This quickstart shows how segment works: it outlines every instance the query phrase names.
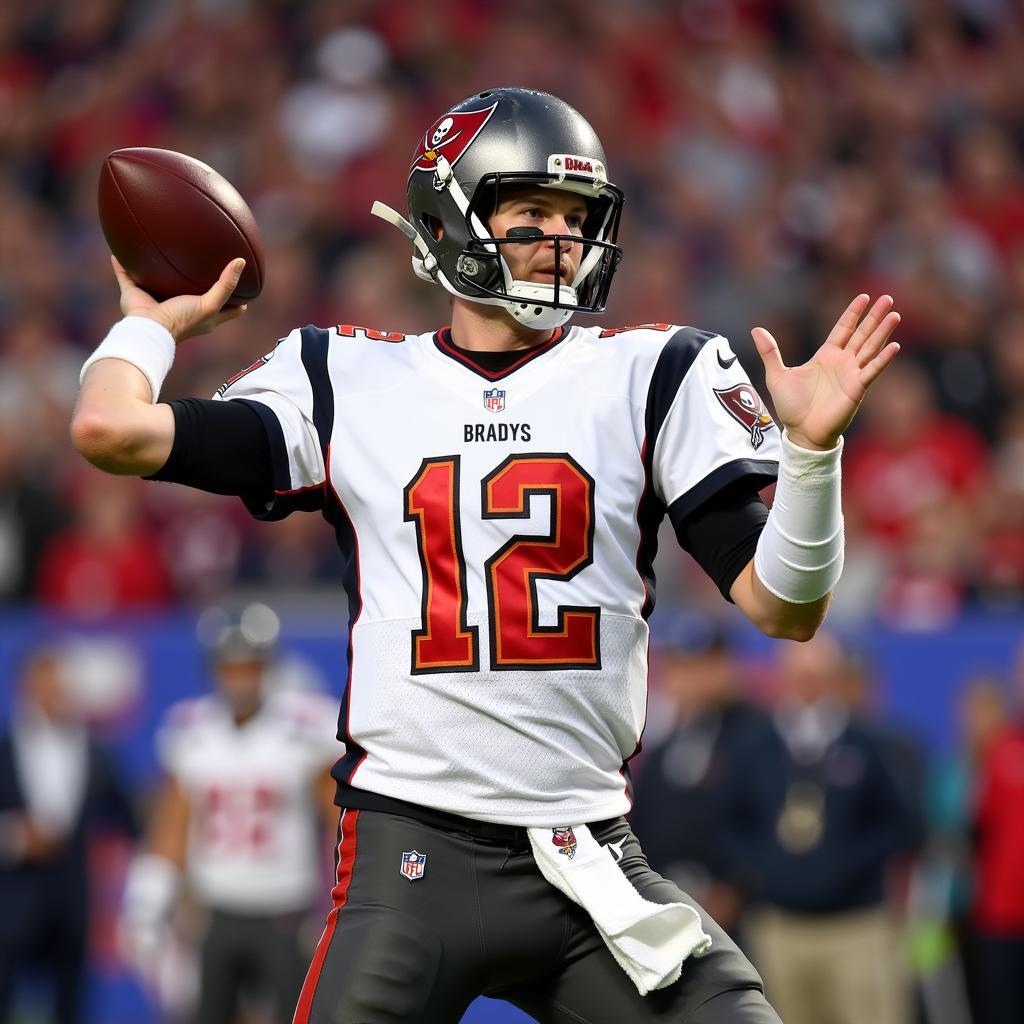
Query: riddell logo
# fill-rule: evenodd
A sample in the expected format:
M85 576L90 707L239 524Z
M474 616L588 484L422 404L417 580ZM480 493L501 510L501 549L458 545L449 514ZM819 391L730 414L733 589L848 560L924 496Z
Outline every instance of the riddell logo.
M593 173L594 169L591 161L580 160L573 157L566 157L565 162L565 169L569 172L575 171Z

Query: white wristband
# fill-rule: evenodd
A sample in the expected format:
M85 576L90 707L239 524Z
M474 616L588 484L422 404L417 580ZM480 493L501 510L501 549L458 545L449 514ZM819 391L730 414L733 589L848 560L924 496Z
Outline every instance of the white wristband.
M143 373L151 386L151 402L156 403L163 383L173 363L176 347L173 336L165 327L153 320L143 316L127 316L113 326L104 339L82 366L80 381L91 366L102 359L115 358L131 363Z
M766 588L782 600L796 604L810 603L828 594L839 580L843 566L844 548L840 461L843 439L832 450L823 452L812 451L796 446L784 432L781 439L782 450L774 502L755 550L754 564L757 575Z
M123 899L124 916L134 922L153 925L165 919L176 901L181 873L176 865L163 856L151 853L140 853L132 860L127 874Z

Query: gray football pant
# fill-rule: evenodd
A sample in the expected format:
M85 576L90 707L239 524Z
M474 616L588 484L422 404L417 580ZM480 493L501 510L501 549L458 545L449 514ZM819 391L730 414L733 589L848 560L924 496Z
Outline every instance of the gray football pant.
M301 914L277 915L249 915L213 910L210 924L201 946L199 998L192 1024L223 1024L236 1018L243 988L252 988L271 1001L273 1022L285 1024L292 1019L292 1009L301 986L307 953L302 946L299 929L306 917Z
M616 819L592 830L602 845L624 839L621 866L639 892L653 902L683 901L696 908L714 944L708 955L685 962L680 980L643 998L604 945L589 917L540 875L522 829L517 840L500 842L440 829L403 816L368 810L343 812L334 904L300 997L294 1024L456 1024L475 997L483 994L513 1003L543 1024L637 1024L656 1021L677 1024L781 1024L765 998L757 972L728 936L686 894L651 870L625 819ZM401 872L403 852L427 854L422 877L410 881Z

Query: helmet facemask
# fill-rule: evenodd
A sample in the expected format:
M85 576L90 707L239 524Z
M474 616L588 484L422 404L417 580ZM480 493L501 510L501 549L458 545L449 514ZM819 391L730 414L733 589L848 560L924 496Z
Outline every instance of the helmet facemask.
M465 220L469 240L456 261L455 283L463 296L478 301L501 305L519 322L539 330L562 326L575 312L594 313L604 310L612 276L622 254L615 242L621 206L621 194L606 182L597 186L585 179L573 180L567 189L562 181L526 172L507 172L484 176L477 186ZM537 228L511 228L505 237L495 237L486 225L510 191L519 192L532 187L568 191L584 196L588 212L579 234L544 234ZM583 246L579 265L570 281L564 283L558 274L552 284L515 280L503 254L507 246L553 242L552 264L558 269L571 247Z

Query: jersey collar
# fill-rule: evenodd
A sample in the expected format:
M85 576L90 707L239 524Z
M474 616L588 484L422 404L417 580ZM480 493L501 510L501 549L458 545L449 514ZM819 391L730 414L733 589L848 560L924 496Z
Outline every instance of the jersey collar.
M548 341L533 348L525 350L521 357L502 370L496 371L488 370L454 347L450 333L450 327L443 327L433 335L433 341L439 352L489 381L495 381L503 379L533 360L554 348L565 336L566 332L563 327L556 328Z

